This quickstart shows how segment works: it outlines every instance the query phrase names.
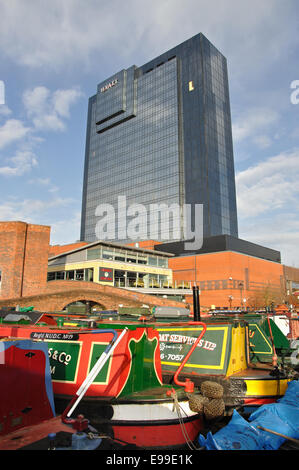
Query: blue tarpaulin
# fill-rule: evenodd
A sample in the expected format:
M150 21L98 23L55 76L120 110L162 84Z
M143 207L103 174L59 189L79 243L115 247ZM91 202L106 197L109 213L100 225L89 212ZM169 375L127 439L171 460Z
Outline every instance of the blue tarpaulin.
M283 443L286 439L285 438L257 428L259 426L295 439L299 439L299 381L295 380L288 384L288 388L284 396L275 403L265 405L261 406L258 410L251 414L247 422L235 409L230 422L213 436L211 432L208 432L207 436L199 435L199 441L200 445L208 450L277 450Z

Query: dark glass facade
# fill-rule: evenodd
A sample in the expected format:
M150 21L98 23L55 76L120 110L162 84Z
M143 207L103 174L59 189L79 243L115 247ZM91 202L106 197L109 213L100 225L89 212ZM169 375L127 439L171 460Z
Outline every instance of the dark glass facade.
M139 231L140 239L157 238L150 231L150 204L183 205L203 204L203 237L226 234L238 237L233 150L227 68L226 59L201 33L141 67L133 66L114 75L98 85L97 94L89 99L83 193L81 235L81 240L92 241L97 239L98 205L109 204L115 208L114 230L107 239L124 242L133 240L123 237L122 227L117 225L121 217L116 215L120 196L125 196L127 207L138 210L141 203L147 210L147 214L139 219L143 229ZM173 230L163 232L163 226L158 238L164 241L184 238L182 212L174 214ZM126 224L131 220L127 217Z

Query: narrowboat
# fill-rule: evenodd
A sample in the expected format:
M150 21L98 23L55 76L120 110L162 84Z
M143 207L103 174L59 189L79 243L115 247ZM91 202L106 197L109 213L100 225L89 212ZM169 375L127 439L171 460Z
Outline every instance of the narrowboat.
M181 363L203 328L195 322L187 309L156 307L146 315L144 310L139 311L121 308L117 315L110 318L114 321L118 318L123 321L140 322L150 325L159 332L160 353L163 382L171 384L176 371L180 367L180 376L193 381L199 389L203 381L210 380L220 383L224 390L224 398L227 412L231 413L234 408L249 410L261 405L274 402L284 395L288 382L298 376L298 369L295 357L298 353L298 348L293 349L290 339L286 337L276 324L272 315L240 312L216 312L212 315L201 318L207 326L204 337L198 344L190 358L181 369ZM95 318L99 327L106 312Z
M55 411L54 400L48 356L48 349L46 344L35 342L29 339L22 339L4 338L0 340L0 377L1 381L0 394L0 437L27 426L35 425L41 421L51 419L55 417Z
M173 449L192 445L203 426L203 416L197 410L193 411L190 406L190 397L199 393L190 387L190 381L185 381L188 386L182 387L183 383L173 384L163 384L158 331L150 325L134 322L103 322L92 325L88 322L82 322L76 326L62 324L71 322L49 314L40 314L36 312L28 312L20 316L17 312L7 318L3 314L0 329L0 337L5 338L27 339L46 345L49 357L56 412L62 414L63 422L70 423L75 412L88 417L92 426L105 437L121 445L132 445L144 449ZM98 371L92 377L85 391L85 382L96 365L103 357L105 360ZM198 342L204 334L206 327L203 323ZM109 351L114 344L113 354Z
M0 376L2 386L0 390L0 450L52 450L56 449L77 450L94 450L102 444L102 439L95 434L91 440L89 422L81 414L71 421L63 420L61 416L56 416L48 350L47 344L29 339L0 338Z

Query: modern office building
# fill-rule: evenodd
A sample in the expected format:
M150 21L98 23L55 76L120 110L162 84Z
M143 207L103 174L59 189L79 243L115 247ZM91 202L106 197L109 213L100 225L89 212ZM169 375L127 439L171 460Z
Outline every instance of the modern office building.
M138 239L153 239L167 241L187 239L183 230L184 205L188 204L193 215L197 204L203 204L203 237L226 234L238 237L233 149L227 65L226 59L202 34L198 34L140 67L134 65L107 78L98 85L96 94L89 99L82 207L81 240L91 242L102 238L98 223L103 229L103 220L107 223L107 240L125 243ZM179 207L179 211L170 212L170 222L161 210L158 231L153 231L155 216L151 212L155 203L168 208ZM103 218L105 206L108 210ZM147 210L142 212L140 205ZM136 224L130 227L130 222Z
M49 258L48 277L48 281L55 280L77 280L88 281L118 287L134 288L138 287L147 288L160 287L172 285L172 271L168 267L168 261L172 254L160 252L108 242L102 242L98 241L56 255Z

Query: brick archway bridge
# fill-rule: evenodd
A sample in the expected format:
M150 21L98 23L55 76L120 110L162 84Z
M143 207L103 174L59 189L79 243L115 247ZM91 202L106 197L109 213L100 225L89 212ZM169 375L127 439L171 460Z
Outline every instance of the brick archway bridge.
M126 307L140 307L145 304L152 308L154 305L165 306L187 307L185 303L162 298L147 294L144 294L115 287L82 281L48 281L46 286L37 293L33 295L10 299L5 299L0 301L0 308L3 306L17 306L24 307L33 306L36 311L61 311L69 304L78 301L86 301L93 302L100 305L101 309L106 310L117 310L120 304Z

